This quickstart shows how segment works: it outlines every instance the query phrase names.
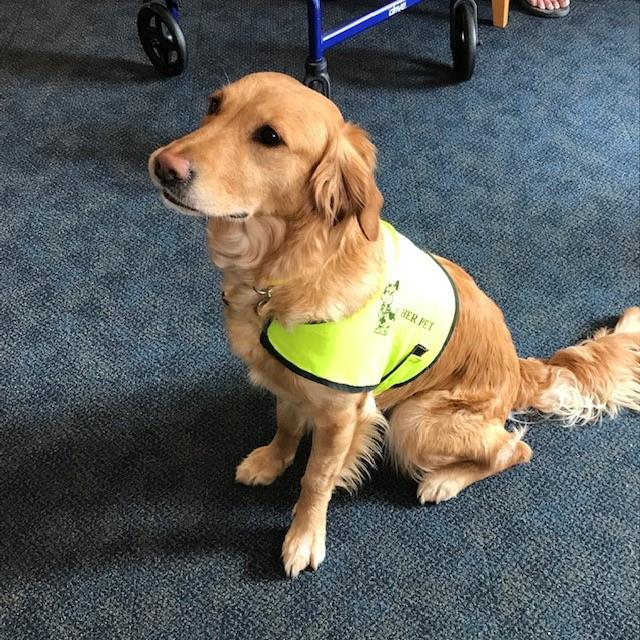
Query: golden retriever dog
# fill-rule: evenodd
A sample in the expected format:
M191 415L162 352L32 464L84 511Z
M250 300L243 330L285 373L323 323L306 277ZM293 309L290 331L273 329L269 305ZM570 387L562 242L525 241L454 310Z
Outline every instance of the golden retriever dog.
M530 460L532 451L522 439L524 430L509 431L504 427L511 412L530 410L561 417L566 423L581 423L617 413L620 408L640 409L640 307L629 308L613 329L600 329L593 338L560 351L547 360L519 359L501 311L462 268L443 258L432 258L449 277L457 292L457 319L440 357L419 376L383 391L341 389L310 378L272 355L260 340L266 325L276 320L285 332L305 324L339 322L359 312L383 289L387 253L380 215L383 200L374 178L376 152L365 131L344 119L335 104L290 77L276 73L256 73L213 92L201 127L152 153L148 170L166 205L182 213L207 217L208 250L213 263L222 270L225 325L233 351L248 365L251 381L271 391L277 398L277 431L271 442L252 451L237 467L236 481L249 485L269 485L291 464L304 431L312 430L312 448L282 552L285 573L292 578L308 567L315 570L324 559L327 509L334 488L354 489L383 446L398 469L416 479L420 503L450 500L471 484ZM430 296L430 281L412 283L423 297Z

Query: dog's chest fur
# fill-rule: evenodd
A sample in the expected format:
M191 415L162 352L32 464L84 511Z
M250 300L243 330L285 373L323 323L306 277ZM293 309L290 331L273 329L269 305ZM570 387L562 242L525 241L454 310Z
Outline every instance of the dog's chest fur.
M289 395L293 381L291 372L267 353L259 341L266 319L258 313L257 306L261 299L260 295L255 293L252 287L245 285L232 285L224 290L229 303L225 306L224 319L227 333L232 351L248 365L252 382L280 396Z

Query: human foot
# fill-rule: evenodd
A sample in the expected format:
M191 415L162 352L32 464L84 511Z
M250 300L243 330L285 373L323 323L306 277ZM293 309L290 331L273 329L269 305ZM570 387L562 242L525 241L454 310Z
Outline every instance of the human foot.
M529 12L535 15L547 17L562 17L568 14L570 9L570 0L519 0L522 7Z

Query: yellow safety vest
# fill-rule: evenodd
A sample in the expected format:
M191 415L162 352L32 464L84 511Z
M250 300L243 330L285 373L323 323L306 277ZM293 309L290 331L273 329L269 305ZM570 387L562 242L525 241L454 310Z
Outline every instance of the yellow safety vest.
M262 332L261 343L267 351L295 373L324 385L349 392L372 391L376 394L411 381L435 362L445 347L455 327L458 309L456 289L447 272L430 254L421 250L387 223L381 222L381 231L384 237L387 272L382 290L362 308L351 316L340 321L300 324L287 331L277 320L270 321Z

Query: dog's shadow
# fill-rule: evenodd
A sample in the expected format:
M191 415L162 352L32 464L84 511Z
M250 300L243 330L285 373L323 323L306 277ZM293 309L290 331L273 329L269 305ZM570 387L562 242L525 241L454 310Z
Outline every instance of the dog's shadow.
M246 575L254 581L284 580L279 551L296 501L309 450L309 440L304 441L292 467L270 487L247 487L234 483L235 466L251 449L269 441L275 430L274 402L248 386L232 397L200 388L180 391L164 389L107 403L55 419L8 429L3 446L1 497L2 545L0 549L0 572L6 580L27 575L35 579L54 573L149 562L160 557L178 561L199 556L233 555L245 568ZM355 500L393 502L415 506L415 489L403 482L390 481L394 476L386 470L375 471ZM354 499L338 491L330 510L341 508L341 502Z
M159 556L180 557L234 551L245 558L251 571L277 576L277 564L259 565L266 557L278 559L277 540L285 531L298 483L280 483L274 487L252 489L234 484L234 466L251 448L269 440L275 418L266 408L274 404L257 394L244 400L214 395L205 388L168 393L166 389L105 403L65 416L5 428L1 469L0 499L2 538L0 549L0 572L6 579L27 575L35 579L54 573L100 565L145 561ZM263 528L273 522L274 514L283 527ZM256 427L255 410L266 416Z

